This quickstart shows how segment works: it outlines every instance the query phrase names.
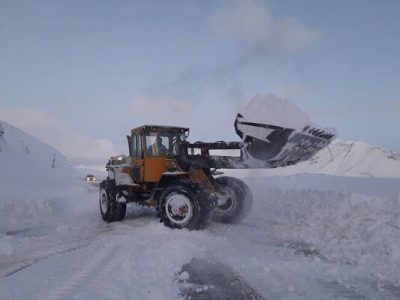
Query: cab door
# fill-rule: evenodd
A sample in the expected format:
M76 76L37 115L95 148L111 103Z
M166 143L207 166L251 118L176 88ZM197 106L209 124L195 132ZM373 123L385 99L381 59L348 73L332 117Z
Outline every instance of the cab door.
M169 137L165 136L162 136L155 132L149 133L146 132L144 136L143 142L143 149L145 153L144 170L144 181L151 183L158 183L164 173L167 172L168 166L167 152L161 153L155 143L157 137L161 138L164 142L162 145L168 149L170 145L169 144Z

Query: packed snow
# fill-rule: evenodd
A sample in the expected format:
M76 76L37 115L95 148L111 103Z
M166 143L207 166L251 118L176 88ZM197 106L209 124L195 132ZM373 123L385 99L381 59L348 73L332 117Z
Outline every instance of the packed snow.
M6 167L0 177L0 299L179 299L183 298L181 281L190 279L181 269L195 259L202 259L224 265L244 280L265 299L400 299L400 178L349 177L312 174L300 174L289 176L261 176L252 170L238 174L248 183L254 195L254 205L251 213L242 223L234 225L212 224L204 231L171 230L159 222L156 211L134 205L128 207L127 218L122 222L109 224L102 222L98 207L98 186L94 183L85 183L58 151L1 121L4 133L0 140L0 164ZM217 285L211 282L199 288L198 293L211 290ZM371 174L379 174L372 164ZM366 154L360 165L369 159ZM27 145L30 152L24 150Z

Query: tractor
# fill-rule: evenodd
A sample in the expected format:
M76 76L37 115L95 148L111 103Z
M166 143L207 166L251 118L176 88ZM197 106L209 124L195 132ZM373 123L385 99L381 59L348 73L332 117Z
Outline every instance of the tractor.
M240 222L248 215L252 207L253 197L249 187L240 179L223 175L217 169L271 168L292 165L309 158L333 141L335 134L309 126L296 130L272 125L249 122L238 113L235 123L235 130L242 140L238 142L188 142L189 128L170 126L146 125L133 129L127 137L129 148L129 156L121 155L111 157L106 165L108 176L100 185L99 205L102 218L107 222L122 221L125 216L127 203L132 202L157 209L161 223L171 228L185 228L191 230L204 229L211 220L231 224ZM241 156L222 156L212 155L212 150L238 150Z
M156 208L162 222L167 226L173 228L202 229L213 219L225 223L236 223L241 221L250 211L252 204L252 195L248 186L241 179L225 176L215 177L221 174L209 166L200 166L190 161L190 153L198 152L202 155L209 155L209 149L214 148L221 148L221 142L213 147L209 144L203 143L190 144L186 140L189 133L189 128L165 126L147 125L133 129L128 137L129 156L120 155L111 158L107 164L108 178L100 184L100 209L103 220L108 222L119 221L125 217L127 202L133 202L146 206ZM225 149L234 148L225 144Z

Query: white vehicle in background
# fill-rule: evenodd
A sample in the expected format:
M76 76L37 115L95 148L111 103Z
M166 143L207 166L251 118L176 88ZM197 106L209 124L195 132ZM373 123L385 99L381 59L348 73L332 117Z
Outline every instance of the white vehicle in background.
M95 176L91 174L87 174L85 178L85 181L88 182L96 182L96 178Z

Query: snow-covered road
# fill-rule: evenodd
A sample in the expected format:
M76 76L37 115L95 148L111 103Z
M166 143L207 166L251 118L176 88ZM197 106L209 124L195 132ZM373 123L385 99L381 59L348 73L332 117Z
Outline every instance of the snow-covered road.
M265 185L263 180L252 180L250 184L255 196L254 207L249 217L239 225L224 225L213 223L205 231L170 230L159 223L155 211L135 206L130 207L124 222L108 224L102 222L98 212L96 188L79 189L82 213L60 220L54 219L37 226L8 231L0 237L0 299L179 299L190 284L190 275L181 268L191 262L193 258L205 260L204 275L207 279L207 263L224 265L247 283L265 299L400 299L400 217L399 197L394 194L375 196L339 191L326 191L306 189L285 189ZM191 296L215 289L217 284L211 280L193 288ZM225 288L228 296L230 287Z

